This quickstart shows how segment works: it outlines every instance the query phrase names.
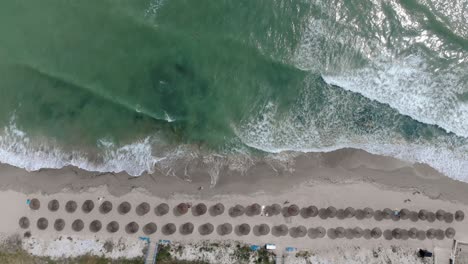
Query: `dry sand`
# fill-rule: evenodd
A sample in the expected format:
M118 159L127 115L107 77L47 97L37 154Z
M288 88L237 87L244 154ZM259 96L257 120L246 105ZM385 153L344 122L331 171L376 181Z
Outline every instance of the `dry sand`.
M271 217L261 216L231 218L227 213L228 208L236 204L248 205L255 202L261 205L294 203L300 207L314 205L320 208L331 206L338 208L352 207L357 208L371 207L375 210L387 208L398 210L404 208L417 211L424 209L434 212L439 209L452 212L461 210L468 214L468 184L452 180L424 165L412 165L395 159L372 155L361 151L348 149L325 154L300 155L288 168L271 166L271 164L258 164L242 175L222 172L215 188L210 188L211 179L203 167L193 171L189 181L160 174L146 175L134 178L124 174L100 174L82 171L75 168L29 172L2 164L0 168L0 209L4 216L0 220L0 233L5 237L18 233L22 234L26 231L19 228L18 219L26 215L31 221L32 238L25 241L25 247L34 254L59 256L70 254L78 249L61 251L49 245L59 238L69 237L78 241L101 241L100 247L90 242L93 253L100 254L103 241L109 240L118 241L123 239L134 252L138 252L138 236L142 236L141 227L148 222L156 222L159 231L149 237L154 240L168 239L185 243L194 243L204 240L234 240L254 244L276 243L279 254L287 246L308 250L313 249L317 252L332 252L336 249L354 251L360 248L370 250L380 247L387 249L394 245L406 248L426 248L446 254L452 249L453 240L420 240L351 239L311 239L307 236L302 238L266 236L256 236L252 233L246 236L239 236L234 233L222 237L215 233L205 236L200 236L197 229L199 225L209 222L215 226L227 222L235 226L245 222L253 226L263 223L271 226L282 224L292 227L302 225L308 228L321 226L326 228L341 227L381 228L386 229L415 227L421 229L455 227L457 240L468 241L468 226L465 221L452 223L403 220L399 221L366 219L360 221L355 218L341 220L334 218L323 220L318 217L305 219L300 216L286 218L280 215ZM176 216L172 213L159 217L154 214L153 208L161 202L166 202L173 208L180 202L205 203L209 206L219 202L226 206L224 215L213 217L208 214L196 217L190 212L183 216ZM178 226L186 222L194 222L195 228L193 235L182 236L178 231L173 235L166 236L161 233L161 227L170 221ZM101 214L97 209L102 197L114 204L114 209L106 215ZM148 202L152 207L150 212L143 216L136 216L135 207L142 202ZM122 200L132 203L132 211L125 215L118 214L116 208ZM89 198L95 202L96 207L89 215L81 212L81 204ZM104 231L106 223L114 220L120 222L120 230L112 235ZM138 233L130 235L125 233L124 226L133 220L141 226ZM64 205L67 200L75 200L78 204L78 210L72 214L64 212ZM41 208L36 211L30 210L25 200L35 197L41 201ZM100 220L103 224L103 230L97 233L90 232L88 226L92 220ZM61 232L53 231L53 221L58 218L64 219L67 227ZM47 202L53 199L58 199L62 207L56 212L47 211ZM38 229L35 224L39 217L47 217L50 226L44 231ZM70 225L76 219L82 219L86 227L80 232L72 231ZM118 250L105 253L109 256L119 256Z

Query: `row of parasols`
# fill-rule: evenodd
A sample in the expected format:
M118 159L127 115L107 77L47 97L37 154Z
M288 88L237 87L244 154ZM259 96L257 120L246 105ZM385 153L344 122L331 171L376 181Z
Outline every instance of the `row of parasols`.
M408 239L417 239L421 240L428 239L436 239L441 240L445 238L454 238L456 233L454 228L449 227L445 231L441 229L418 230L417 228L405 229L396 228L383 231L379 228L367 229L363 229L359 227L351 228L347 228L339 227L326 229L322 227L310 228L308 229L304 226L297 226L289 228L283 224L271 227L266 224L260 224L253 227L246 223L240 224L234 227L229 223L217 225L216 230L217 234L222 236L231 234L234 231L237 235L242 236L248 235L252 232L255 236L263 236L271 234L278 237L289 235L294 238L298 238L307 236L312 239L323 238L327 236L331 239L343 238L352 239L357 239L361 238L370 239L372 238L377 239L383 237L388 240L395 239L407 240ZM204 223L197 228L200 235L210 235L215 231L215 227L210 223ZM191 235L195 229L194 223L187 222L179 226L179 232L183 235ZM173 235L177 230L177 226L173 223L169 223L162 226L161 232L165 235ZM142 232L146 235L150 235L156 233L157 229L157 225L153 222L145 224L142 228ZM134 234L138 232L140 228L139 224L135 222L131 222L124 226L126 234ZM95 220L89 223L89 230L94 233L100 232L103 226L99 220ZM83 220L77 219L72 222L71 227L73 231L78 232L82 231L85 226ZM120 227L119 223L115 221L110 221L105 228L110 234L119 231ZM38 229L42 230L46 230L50 224L46 218L39 218L36 223ZM66 222L62 219L56 219L53 226L56 231L63 231ZM30 221L27 217L23 217L18 221L21 228L26 229L30 227Z
M408 209L394 210L387 208L380 210L374 210L368 207L363 209L356 209L352 207L348 207L344 209L337 209L332 206L320 209L315 206L310 206L301 208L294 204L286 206L281 206L278 204L274 204L262 207L258 202L245 207L238 204L229 208L228 213L231 217L238 217L243 215L252 216L261 215L270 216L274 216L282 214L285 217L291 217L300 215L305 218L318 217L322 219L334 218L343 219L347 218L366 219L373 218L378 221L385 219L391 219L395 221L408 219L415 222L419 220L433 222L436 220L450 223L454 221L464 221L464 212L459 210L454 213L448 212L441 209L434 212L423 209L419 211L412 211ZM193 216L200 216L208 213L212 216L222 215L225 211L225 206L221 203L213 204L209 209L205 203L199 203L193 206L189 203L180 203L173 209L173 213L178 216L187 214L191 209ZM150 212L151 208L150 204L145 201L136 206L135 211L137 215L142 216ZM170 208L167 203L161 203L154 208L154 213L158 216L169 214ZM128 202L124 201L117 206L118 213L123 215L129 213L132 209L132 205ZM113 210L113 204L109 201L105 201L100 204L98 209L100 213L107 214ZM85 213L89 213L94 210L96 204L91 200L85 200L81 206L81 210ZM78 204L71 200L65 203L65 211L69 213L73 213L78 209ZM48 209L53 212L59 211L60 206L59 200L51 200L48 204ZM35 198L30 201L29 205L32 210L38 210L40 207L40 201Z

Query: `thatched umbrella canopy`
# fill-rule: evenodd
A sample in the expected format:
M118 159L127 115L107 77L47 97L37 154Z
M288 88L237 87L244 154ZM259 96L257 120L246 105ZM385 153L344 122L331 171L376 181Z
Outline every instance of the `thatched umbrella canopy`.
M383 218L386 219L391 219L393 214L395 214L392 212L394 211L388 208L386 208L382 211L383 214Z
M337 238L335 229L333 228L329 228L327 231L327 236L331 239L335 239Z
M58 210L60 206L59 201L55 199L52 199L54 200L49 201L48 205L48 209L53 212L59 211Z
M396 228L392 230L392 234L393 238L398 239L402 239L402 229L398 228Z
M37 198L33 198L32 200L31 198L29 205L30 209L34 210L38 210L40 207L40 202Z
M229 213L230 216L233 217L237 217L242 216L245 212L245 208L241 205L235 205L235 206L230 208Z
M218 203L210 207L210 213L212 216L216 216L220 215L224 213L225 209L224 205L222 203Z
M105 201L100 205L99 209L100 213L105 214L109 213L112 210L113 206L111 202L109 201Z
M419 220L419 216L418 212L412 211L410 213L410 220L413 222L417 222Z
M374 213L374 219L377 221L382 221L384 217L383 212L380 210L376 210Z
M119 226L118 222L114 221L110 221L112 222L109 222L106 228L106 230L110 233L114 233L118 231L119 230Z
M151 222L146 224L145 224L142 229L143 233L146 235L150 235L156 232L157 230L157 225L155 223Z
M74 230L76 232L80 232L84 227L84 222L80 219L76 219L76 220L72 222L72 230Z
M446 213L447 212L441 209L440 209L436 211L436 219L439 221L444 221L445 215Z
M308 230L308 234L309 238L314 239L318 238L318 230L315 228L309 228Z
M436 235L436 230L432 228L426 231L426 235L428 239L434 239Z
M436 239L441 240L443 240L445 238L445 234L444 230L440 229L437 229L435 233L436 237Z
M410 228L408 232L408 234L409 238L414 239L418 238L417 237L418 231L416 228Z
M318 216L322 219L327 219L329 216L329 212L324 208L323 208L319 209L319 211Z
M364 235L364 231L363 229L359 227L355 227L353 230L353 234L355 238L360 238Z
M137 215L140 216L146 215L150 210L151 208L149 204L150 203L144 202L141 203L137 206L135 210Z
M377 227L375 229L374 227L371 231L371 237L375 239L379 239L382 235L383 233L381 229Z
M187 213L189 209L189 205L186 203L181 203L177 205L175 211L177 215L183 215Z
M37 228L41 230L43 230L47 229L48 225L48 221L47 219L42 217L37 220Z
M193 233L194 227L193 223L189 222L182 224L179 229L180 233L183 235L188 235Z
M93 201L91 200L86 200L82 205L82 211L85 213L89 213L94 209L94 205L95 206Z
M247 206L246 211L246 215L249 216L253 216L260 215L262 210L261 206L257 203L254 203L254 204Z
M366 212L365 214L364 210L358 209L355 214L356 219L361 220L365 218L366 216Z
M261 224L254 227L254 231L255 235L260 236L264 236L269 234L270 232L270 227L266 224Z
M277 204L273 204L270 206L271 214L274 215L279 215L281 213L281 209L282 209L281 205Z
M237 227L238 235L248 235L250 233L251 229L250 225L249 225L245 223L242 224Z
M287 207L283 208L283 213L284 217L298 216L297 215L299 214L300 210L298 206L294 204L291 205Z
M374 214L374 210L371 208L367 207L363 209L365 214L365 218L369 218L368 219L372 218Z
M200 216L206 214L207 210L207 206L203 203L199 203L193 207L192 208L192 214L195 216Z
M66 203L65 208L66 212L70 213L74 213L76 211L77 207L77 203L75 201L71 200Z
M426 232L423 230L418 230L417 233L417 238L418 240L422 240L426 239Z
M427 210L421 209L418 214L419 219L423 221L427 220L428 216L428 212L429 213Z
M401 209L399 213L400 217L402 220L406 220L410 218L410 215L411 211L405 208L403 209Z
M22 229L26 229L29 228L30 224L30 220L26 217L21 217L19 220L19 225Z
M368 240L372 238L371 231L370 229L364 229L363 233L363 237Z
M454 219L454 215L451 213L447 212L444 217L446 223L452 223Z
M222 236L231 234L233 229L232 225L229 223L225 223L220 225L217 227L217 233Z
M404 240L408 240L409 238L409 234L408 230L404 229L401 229L401 239Z
M351 218L355 216L355 209L352 207L347 207L344 211L347 218Z
M166 203L160 203L159 205L155 207L154 211L157 216L161 216L166 215L169 211L169 205Z
M89 230L94 233L99 232L102 228L102 224L99 220L95 220L91 222L89 226Z
M165 225L162 228L162 233L165 235L171 235L175 233L177 228L176 229L176 225L172 223L169 223Z
M315 206L309 206L301 209L301 215L303 218L307 218L314 217L318 215L318 208Z
M337 213L337 209L335 207L331 206L330 206L327 208L328 216L332 218L336 217Z
M346 218L345 210L343 209L338 209L336 217L341 220Z
M303 237L307 235L307 228L304 226L296 226L298 227L293 227L289 229L289 232L290 236L295 238L299 237Z
M338 227L335 229L336 237L339 238L343 238L345 235L345 229L342 227Z
M451 227L450 227L446 229L445 232L445 236L450 239L454 238L454 237L456 233L455 229Z
M325 228L321 227L317 227L316 229L318 233L318 238L322 238L325 237L326 233L326 232Z
M54 229L57 231L62 231L64 229L65 225L65 221L62 219L56 219L54 223Z
M354 237L354 230L352 228L349 228L345 229L345 238L349 239L353 239Z
M214 230L214 226L210 223L206 223L201 225L198 227L198 230L199 234L204 236L207 235L211 234Z
M139 225L135 222L131 222L126 225L125 230L127 234L135 234L139 229Z
M460 222L461 221L465 220L464 219L464 212L460 210L457 210L455 213L455 220Z
M272 229L272 234L275 236L283 236L287 235L289 230L287 226L283 224L277 226L274 226Z
M392 240L393 238L392 230L387 229L387 230L384 231L383 234L384 239L388 240Z
M427 216L427 221L431 223L435 221L436 220L436 216L434 212L429 212Z
M124 215L131 211L132 206L131 205L129 202L125 201L121 203L120 203L117 209L119 214Z

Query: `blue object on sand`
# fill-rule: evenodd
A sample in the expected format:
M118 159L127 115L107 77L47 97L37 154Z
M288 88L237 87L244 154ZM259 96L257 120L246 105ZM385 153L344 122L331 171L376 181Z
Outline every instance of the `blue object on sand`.
M31 201L30 199L27 199L26 204L29 205Z
M145 241L149 243L150 241L149 237L144 237L140 236L139 239Z
M285 251L286 249L286 252L293 252L297 250L297 248L293 247L286 247Z
M250 248L252 251L256 251L260 249L260 246L256 245L251 245Z

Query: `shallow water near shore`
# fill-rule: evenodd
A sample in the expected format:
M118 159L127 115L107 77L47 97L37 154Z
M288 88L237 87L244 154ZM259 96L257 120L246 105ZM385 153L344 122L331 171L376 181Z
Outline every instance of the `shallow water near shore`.
M111 1L92 1L68 2L49 0L34 3L20 0L0 3L0 125L4 127L0 137L0 162L34 170L72 165L91 171L125 171L134 176L154 171L156 165L167 170L175 161L190 165L193 160L205 162L214 176L225 166L235 170L244 170L258 160L274 158L287 163L284 152L325 152L350 147L414 162L426 163L452 178L467 181L468 157L468 31L466 18L467 6L463 1L455 1L449 7L436 0L374 2L366 1L353 5L343 2L288 0L264 1L203 1L195 3L179 0Z

